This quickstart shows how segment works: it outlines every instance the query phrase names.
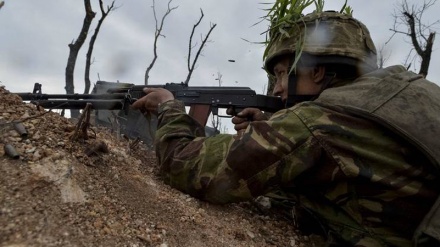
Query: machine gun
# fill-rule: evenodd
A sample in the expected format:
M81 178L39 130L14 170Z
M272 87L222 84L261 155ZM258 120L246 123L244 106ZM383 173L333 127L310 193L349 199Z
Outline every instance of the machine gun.
M98 110L102 109L109 110L123 110L128 113L130 104L145 95L142 89L146 87L155 88L164 88L170 91L176 99L181 100L185 105L190 107L189 114L198 121L201 125L205 126L211 112L215 116L219 116L219 109L224 108L224 109L231 108L234 113L238 113L245 108L253 107L269 112L275 112L285 107L279 97L260 95L256 94L255 91L247 87L214 87L210 86L206 87L199 86L193 87L183 83L167 83L163 85L137 85L125 83L113 83L114 87L107 90L107 93L91 94L42 94L42 84L36 82L32 93L16 93L25 101L29 101L34 104L50 109L84 109L89 102L94 110Z

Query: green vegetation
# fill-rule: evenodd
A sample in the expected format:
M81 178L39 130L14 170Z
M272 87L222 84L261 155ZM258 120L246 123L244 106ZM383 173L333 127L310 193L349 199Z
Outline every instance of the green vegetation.
M276 41L282 40L287 38L291 38L293 34L298 36L295 49L295 59L292 68L294 68L300 57L303 49L304 41L305 25L301 24L304 16L303 11L314 3L315 7L314 13L320 13L324 11L325 0L276 0L273 4L271 8L267 9L268 13L264 18L269 21L270 25L269 29L266 34L266 42L265 40L266 49L263 55L263 59L267 58L270 49ZM351 7L347 5L347 0L346 0L343 6L339 12L344 14L351 15L353 11ZM301 28L303 28L304 32L301 32Z

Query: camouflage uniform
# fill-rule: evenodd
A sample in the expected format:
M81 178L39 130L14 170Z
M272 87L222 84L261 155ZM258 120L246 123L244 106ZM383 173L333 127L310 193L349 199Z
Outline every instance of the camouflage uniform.
M298 104L293 107L276 112L268 121L252 121L243 136L221 134L211 137L204 137L204 128L184 112L184 105L176 100L160 105L158 129L156 133L157 155L163 177L168 184L195 197L215 203L227 203L247 200L275 191L280 191L293 196L297 206L312 212L326 228L328 234L351 245L362 246L410 246L412 236L417 226L428 211L438 195L436 170L428 156L408 142L406 137L391 131L381 123L349 111L348 105L358 97L353 90L349 95L356 95L352 99L336 97L325 90L317 100ZM386 81L382 79L389 75L402 73L404 69L399 67L365 75L356 80L369 82L368 78L372 78L371 88ZM345 81L333 86L336 91L351 90L356 81ZM402 104L400 109L393 111L405 110L406 105ZM369 98L370 102L376 102L376 98Z

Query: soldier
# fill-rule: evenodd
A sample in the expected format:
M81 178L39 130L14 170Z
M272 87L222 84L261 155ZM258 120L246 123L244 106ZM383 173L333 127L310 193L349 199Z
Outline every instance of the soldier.
M211 137L204 137L204 128L186 114L183 102L176 101L169 91L157 88L144 89L147 95L133 104L135 108L158 113L158 128L156 134L157 157L164 180L172 186L195 197L215 203L228 203L248 200L275 192L295 202L295 216L298 222L315 221L325 235L329 245L380 246L410 246L419 241L434 241L427 236L434 235L430 224L420 224L424 218L426 223L436 211L434 204L439 194L438 170L440 158L440 89L434 84L400 66L378 69L376 63L376 50L366 27L349 14L326 11L306 15L286 26L289 36L282 32L271 33L265 59L265 68L275 79L274 95L280 96L286 103L287 107L275 113L268 119L257 109L246 109L232 119L238 132L244 130L242 135L221 134Z

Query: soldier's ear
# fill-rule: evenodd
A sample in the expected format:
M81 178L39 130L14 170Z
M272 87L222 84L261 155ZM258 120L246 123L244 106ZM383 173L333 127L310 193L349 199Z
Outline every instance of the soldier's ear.
M322 83L325 76L326 68L323 66L317 66L313 68L312 75L313 82L317 84L321 84Z

